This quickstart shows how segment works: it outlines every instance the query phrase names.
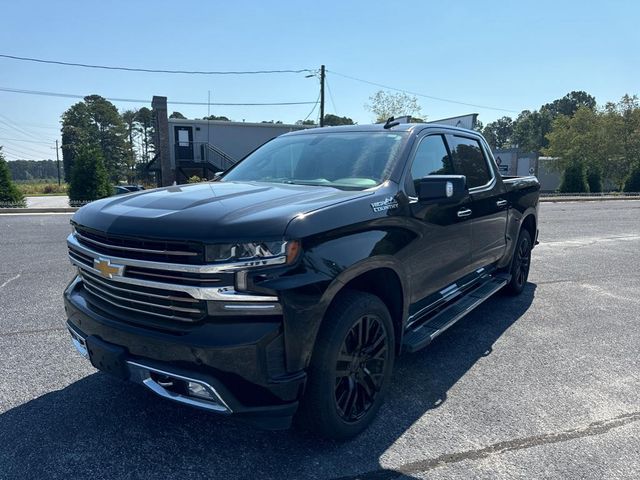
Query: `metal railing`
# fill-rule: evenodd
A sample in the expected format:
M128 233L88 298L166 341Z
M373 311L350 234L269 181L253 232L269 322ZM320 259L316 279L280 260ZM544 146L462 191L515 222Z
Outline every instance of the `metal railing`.
M202 146L202 158L207 162L217 167L219 167L219 171L225 171L235 164L238 161L217 147L209 143L203 143Z
M183 143L176 143L174 147L174 153L177 164L184 161L202 164L204 166L216 171L225 171L238 161L218 147L207 142L189 142L188 147ZM188 153L184 152L186 148Z

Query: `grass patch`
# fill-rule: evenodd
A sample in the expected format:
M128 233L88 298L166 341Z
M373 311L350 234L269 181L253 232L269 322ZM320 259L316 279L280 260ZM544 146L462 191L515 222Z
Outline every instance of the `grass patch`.
M60 196L67 195L67 184L63 183L60 186L56 183L16 183L17 188L26 196Z

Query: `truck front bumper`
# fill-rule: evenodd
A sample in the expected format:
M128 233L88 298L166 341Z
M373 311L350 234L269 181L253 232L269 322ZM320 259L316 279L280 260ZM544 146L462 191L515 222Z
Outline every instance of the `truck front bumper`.
M233 415L268 428L288 428L303 392L306 377L305 371L287 373L285 366L282 325L280 321L258 321L251 317L222 322L206 321L178 333L149 328L125 322L97 308L89 302L83 292L82 283L76 279L65 289L64 298L68 327L72 341L79 353L90 360L94 367L122 379L140 383L155 393L167 399L220 414Z

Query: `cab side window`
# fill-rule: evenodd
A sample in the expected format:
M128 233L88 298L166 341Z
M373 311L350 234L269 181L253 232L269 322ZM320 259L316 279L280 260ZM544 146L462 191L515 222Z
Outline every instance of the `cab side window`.
M453 166L442 135L430 135L422 139L416 150L411 168L411 177L413 182L414 192L418 192L418 184L420 179L429 175L450 175L454 174Z
M480 144L478 140L470 138L453 135L447 136L451 152L453 163L456 174L465 175L468 189L484 185L490 181L491 177L487 161Z

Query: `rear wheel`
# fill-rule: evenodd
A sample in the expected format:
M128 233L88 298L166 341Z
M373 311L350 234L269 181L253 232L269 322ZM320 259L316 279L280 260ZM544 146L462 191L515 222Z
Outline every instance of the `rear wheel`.
M378 411L389 383L393 366L395 341L391 317L385 305L378 297L364 292L350 291L342 293L329 310L316 340L316 345L309 369L307 386L298 417L299 422L307 429L326 437L337 439L344 439L357 435L369 425Z
M511 280L505 287L505 292L512 295L517 295L522 292L527 282L531 260L532 242L531 237L528 231L523 229L520 232L511 265Z

